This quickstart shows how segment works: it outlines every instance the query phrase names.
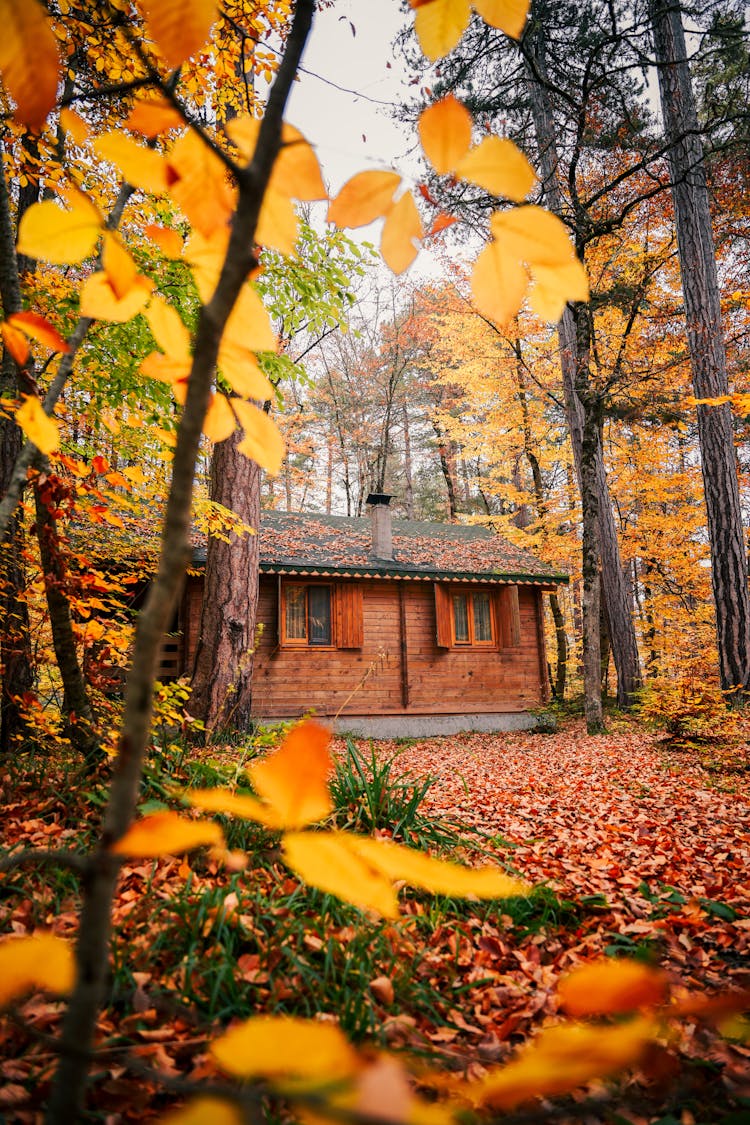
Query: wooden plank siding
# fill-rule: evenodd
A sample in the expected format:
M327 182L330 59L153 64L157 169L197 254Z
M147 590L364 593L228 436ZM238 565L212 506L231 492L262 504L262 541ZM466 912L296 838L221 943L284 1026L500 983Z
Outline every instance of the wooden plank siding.
M278 633L278 579L274 576L261 576L258 615L260 635L253 676L253 711L260 720L295 716L314 709L319 715L429 715L525 711L544 702L546 688L540 676L543 657L539 650L537 605L540 595L536 588L518 587L519 645L505 648L438 648L434 585L430 582L395 582L368 579L357 583L362 595L362 635L353 638L350 628L342 639L346 645L361 639L361 648L280 647ZM197 644L200 618L201 579L190 577L186 587L180 623L184 639L185 671L190 672ZM334 583L344 588L347 609L358 603L360 597L345 589L356 583Z

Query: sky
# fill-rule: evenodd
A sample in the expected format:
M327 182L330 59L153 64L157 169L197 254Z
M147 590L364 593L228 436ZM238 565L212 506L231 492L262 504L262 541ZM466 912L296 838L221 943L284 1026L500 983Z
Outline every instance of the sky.
M410 146L407 136L388 115L388 105L402 100L410 94L402 61L393 52L392 43L405 18L397 0L337 0L332 8L318 12L302 66L304 71L292 94L286 118L301 130L316 148L324 173L334 193L354 173L361 170L397 165L398 170L404 170L404 157Z

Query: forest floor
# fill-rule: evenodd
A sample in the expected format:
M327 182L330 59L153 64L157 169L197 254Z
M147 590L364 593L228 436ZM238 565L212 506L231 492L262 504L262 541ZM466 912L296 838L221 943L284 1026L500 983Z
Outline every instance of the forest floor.
M255 852L253 872L228 873L208 857L129 864L124 868L115 915L116 942L111 1001L99 1027L100 1060L92 1095L95 1110L110 1122L148 1120L174 1101L145 1070L197 1079L214 1074L206 1040L233 1018L279 1011L336 1018L352 1038L437 1057L439 1068L475 1076L507 1058L537 1027L558 1015L557 981L574 966L598 956L627 956L657 964L669 975L673 999L750 987L750 761L747 748L671 750L635 723L620 722L609 734L591 738L573 721L556 734L466 735L420 741L384 742L358 745L362 757L408 797L414 779L433 778L419 809L399 835L411 843L461 842L457 854L474 862L492 856L539 888L529 899L499 904L460 903L413 892L402 893L403 919L398 926L378 921L304 887L282 869L273 837L242 824L229 843ZM682 1022L677 1040L653 1053L640 1074L626 1080L607 1109L602 1086L565 1102L556 1120L674 1125L750 1124L750 1046L692 1018ZM61 796L64 781L47 765L43 772L0 777L3 846L85 846L94 831L91 812L103 800L104 782L87 784L73 798ZM59 1005L33 996L0 1029L0 1121L35 1122L54 1064L47 1038L59 1025ZM0 933L26 933L43 924L69 937L76 931L76 887L71 875L13 874L0 884ZM163 759L152 767L149 802L166 795L164 768L181 784L224 783L237 766L238 749L213 747L190 761ZM392 834L392 806L386 801L379 816L345 799L339 823ZM548 1120L544 1107L518 1121ZM345 743L335 741L341 760L346 761Z

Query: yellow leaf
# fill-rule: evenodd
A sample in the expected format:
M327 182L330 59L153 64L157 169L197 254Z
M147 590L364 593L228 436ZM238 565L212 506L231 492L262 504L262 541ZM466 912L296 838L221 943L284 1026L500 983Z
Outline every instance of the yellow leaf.
M605 1077L627 1067L638 1063L648 1042L657 1034L657 1027L645 1018L608 1027L578 1024L565 1024L545 1030L511 1062L501 1069L491 1072L473 1088L474 1102L498 1109L512 1109L530 1099L566 1093L593 1079Z
M220 442L230 437L236 428L236 418L226 397L222 394L213 394L203 423L203 433L214 443Z
M473 300L480 313L499 325L507 324L518 312L529 284L528 274L518 260L502 250L497 242L491 241L479 255L473 269L471 286Z
M529 296L529 304L536 315L542 319L551 323L557 323L568 301L587 301L589 297L588 281L584 267L578 259L574 258L570 262L553 267L531 266L531 272L533 283Z
M293 205L289 197L269 186L265 193L256 229L255 240L261 246L272 248L287 256L292 256L295 251L295 246L299 233L299 222Z
M243 113L226 124L225 130L230 139L237 149L242 160L247 163L253 158L261 125L260 119Z
M160 352L153 352L144 358L140 366L141 372L148 377L170 385L176 384L187 379L191 369L191 358L180 360L170 355L166 355Z
M381 253L384 260L394 274L401 274L412 264L419 251L414 240L421 240L424 234L420 215L411 192L406 192L393 206L386 217L381 239Z
M71 347L49 321L42 316L31 311L15 313L8 317L7 323L15 328L20 330L27 336L37 340L50 350L66 354L70 353Z
M88 125L82 117L76 112L66 107L60 111L60 124L63 129L76 145L83 145L87 141L90 135L90 130Z
M393 196L401 181L401 177L397 173L389 171L366 171L357 174L345 183L338 195L329 206L327 219L339 227L356 227L363 226L388 213L393 204Z
M130 254L120 242L116 235L110 231L104 231L102 238L102 263L107 277L118 300L126 296L136 283L138 276L138 267Z
M94 218L89 209L82 207L71 210L63 210L55 201L50 200L31 205L22 217L18 235L18 252L31 258L44 260L53 264L76 264L92 254L98 241L101 223L98 214Z
M185 122L178 110L162 97L150 100L136 101L125 122L125 127L130 130L139 133L148 139L152 139L174 128L184 127Z
M293 728L287 735L278 750L248 770L254 787L279 816L285 827L295 828L321 820L331 812L332 805L328 787L328 781L332 766L330 747L331 731L315 721L307 721ZM263 413L254 408L256 414Z
M356 1053L342 1032L335 1024L282 1016L258 1016L235 1027L211 1045L211 1053L223 1070L232 1075L243 1079L257 1077L290 1078L328 1082L339 1080L355 1073L358 1067L358 1059Z
M236 191L229 182L227 174L223 164L194 131L190 130L178 138L168 157L170 183L169 194L195 229L208 239L216 232L227 229L235 211Z
M59 448L60 440L58 427L56 422L46 414L39 399L31 395L26 397L22 405L15 413L15 420L30 441L44 454L50 454Z
M301 132L294 127L285 123L282 130L282 148L274 166L270 186L288 197L302 201L312 201L326 199L327 193L322 177L318 160L312 148Z
M470 15L470 7L469 0L416 0L410 0L411 5L417 8L415 19L415 28L423 53L432 62L445 55L457 45L469 23Z
M122 133L113 131L104 133L95 140L94 149L98 156L117 167L127 183L146 192L157 194L166 193L168 186L168 164L164 157Z
M44 990L59 994L69 993L73 988L75 981L75 964L72 945L66 940L44 930L29 936L3 938L0 942L0 1006L4 1006L30 990Z
M273 829L279 829L283 827L279 817L275 812L256 798L220 788L205 790L191 790L183 793L183 799L192 806L203 810L229 816L235 816L257 822Z
M451 94L425 109L420 115L418 126L421 143L427 157L438 174L444 174L452 172L469 151L471 145L472 127L472 117L467 108Z
M510 140L488 135L456 166L456 175L460 178L483 188L495 196L504 196L519 203L530 192L536 181L535 172L526 157Z
M255 355L247 349L239 347L227 340L223 340L219 350L218 365L221 373L236 394L262 403L273 398L274 391L270 382L259 366Z
M144 229L144 233L157 244L166 257L172 259L178 259L182 257L183 247L183 240L181 235L178 231L153 224L149 224Z
M363 909L372 910L388 918L397 918L398 904L392 882L369 864L353 849L350 835L338 832L286 833L282 839L282 849L286 863L307 883Z
M203 47L208 38L217 14L217 0L140 0L145 14L149 34L154 40L170 67L175 69Z
M254 351L276 351L278 346L269 315L257 291L248 283L243 286L225 328L224 338L234 345Z
M574 251L565 226L559 218L542 208L534 205L527 205L506 211L493 213L490 222L492 233L504 252L532 266L544 266L551 267L569 263L574 256Z
M35 0L0 0L0 73L4 84L17 106L14 116L19 122L35 132L41 129L56 100L59 72L59 60L57 43L44 8Z
M157 344L168 356L182 363L190 363L190 333L176 309L160 296L154 296L145 311L145 316Z
M561 979L558 985L558 994L562 1007L573 1017L606 1015L630 1012L645 1006L656 1006L664 1002L667 992L667 982L663 972L642 963L626 959L618 960L606 958L582 966Z
M470 896L480 898L504 898L529 895L530 887L528 883L510 876L496 867L470 868L430 857L421 852L392 842L351 835L351 848L374 868L392 880L401 880L432 893L460 897Z
M144 309L149 299L154 284L139 274L135 283L122 298L118 297L110 280L104 271L98 271L91 275L83 284L80 295L80 311L82 316L118 323L127 322Z
M198 1097L193 1100L185 1107L171 1112L157 1120L157 1125L242 1125L246 1118L235 1105L223 1099L212 1097Z
M240 398L232 398L231 403L245 434L237 447L242 454L255 462L271 475L277 475L281 468L286 450L284 440L274 422L268 414Z
M110 849L114 854L137 858L147 858L179 854L203 845L224 846L224 838L220 828L212 821L187 819L170 810L153 814L135 822L131 827Z
M501 29L509 36L516 39L520 38L525 25L530 0L472 0L472 6L485 21L492 26Z
M198 231L194 231L186 242L184 249L184 256L191 266L194 280L201 300L204 304L208 303L215 290L228 247L229 237L228 228L219 228L212 233L210 237L206 237Z

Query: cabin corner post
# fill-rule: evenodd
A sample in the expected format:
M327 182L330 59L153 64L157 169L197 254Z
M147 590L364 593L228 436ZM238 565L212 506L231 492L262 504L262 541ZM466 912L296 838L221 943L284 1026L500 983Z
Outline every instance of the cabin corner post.
M551 698L551 690L547 658L544 620L543 597L543 591L537 588L535 592L535 611L537 635L537 649L539 656L539 669L541 698L543 703L548 703Z
M399 583L399 627L400 649L401 691L402 707L407 710L410 702L409 683L408 660L407 621L406 601L403 583Z

